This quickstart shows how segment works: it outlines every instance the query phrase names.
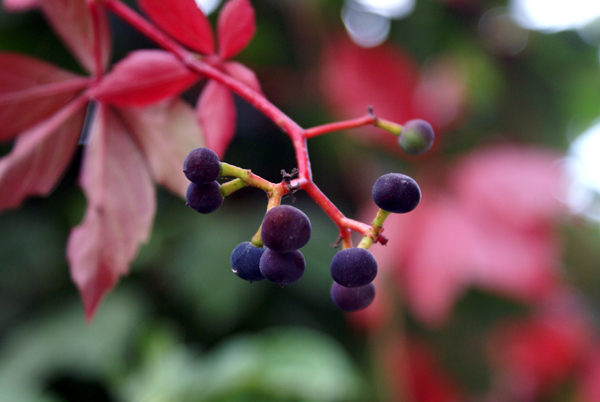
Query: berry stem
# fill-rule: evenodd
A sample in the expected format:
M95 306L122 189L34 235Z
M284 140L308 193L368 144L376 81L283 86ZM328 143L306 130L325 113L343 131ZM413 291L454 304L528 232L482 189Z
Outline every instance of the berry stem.
M278 184L273 186L272 190L268 192L268 197L269 199L267 207L267 213L271 209L281 204L281 200L282 196L288 193L287 185L283 183Z
M221 184L220 188L221 194L224 198L225 197L242 188L246 187L248 185L241 179L237 178L235 179L225 183Z
M235 177L239 179L247 186L252 186L263 190L269 192L271 192L276 185L254 174L248 169L244 169L222 162L221 163L221 170L220 177L228 176Z
M390 214L390 212L380 209L379 209L376 215L368 232L367 232L357 247L362 248L369 249L374 243L378 241L381 233L383 229L383 224L387 218Z
M267 212L271 209L281 204L281 200L282 196L288 193L287 185L283 183L278 184L273 186L272 190L268 191L268 196L269 200L267 206ZM250 242L255 246L260 247L264 246L261 235L262 224Z
M256 233L252 238L250 243L256 247L262 248L264 245L264 244L261 237L261 231L262 225L261 225Z
M378 119L377 117L370 113L369 113L364 116L354 119L343 121L326 124L307 129L304 132L304 137L308 139L322 135L327 133L360 127L367 125L375 124Z
M401 133L402 129L402 125L383 119L377 117L374 123L375 126L383 129L395 135L395 136L399 136Z

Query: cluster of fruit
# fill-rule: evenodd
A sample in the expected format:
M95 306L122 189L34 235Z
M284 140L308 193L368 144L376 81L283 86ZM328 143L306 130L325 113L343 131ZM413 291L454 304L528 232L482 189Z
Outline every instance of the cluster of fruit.
M208 148L196 148L189 153L184 160L183 171L187 178L191 182L187 189L186 204L198 212L205 214L213 212L220 207L223 202L224 198L221 192L220 186L217 180L221 173L221 163L216 153Z
M241 243L233 250L230 261L232 270L238 277L251 282L267 279L282 286L296 282L303 275L306 265L305 259L299 249L307 244L311 236L311 224L309 218L297 208L287 205L279 205L280 198L275 205L269 205L258 233L249 241ZM377 240L379 231L366 236L357 247L346 247L335 254L329 267L333 281L331 297L336 306L345 311L356 311L368 307L375 298L375 287L373 283L378 271L377 262L368 248ZM187 191L187 205L203 214L212 212L219 207L228 191L215 180L221 176L226 176L225 169L232 166L220 162L218 156L209 148L197 148L190 152L184 162L184 173L191 182ZM375 183L372 192L373 201L380 209L378 223L372 223L380 228L389 213L404 213L412 211L421 200L421 189L411 177L397 173L390 173L380 177ZM408 153L419 154L430 147L433 140L433 132L426 122L419 121L405 126L406 136L400 138L399 143Z
M376 260L370 251L366 248L361 247L362 243L357 247L343 249L334 255L330 267L331 274L334 281L331 290L331 298L336 306L345 311L355 311L363 309L370 305L375 296L375 288L372 282L376 277L378 268ZM420 188L414 180L408 176L396 173L390 173L380 177L373 186L372 195L375 204L383 211L387 213L404 213L412 211L418 204L421 198Z

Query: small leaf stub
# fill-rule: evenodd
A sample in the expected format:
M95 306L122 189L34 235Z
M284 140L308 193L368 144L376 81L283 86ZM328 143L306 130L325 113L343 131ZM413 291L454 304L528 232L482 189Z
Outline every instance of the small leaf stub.
M418 119L414 119L409 121L404 125L398 138L398 142L402 149L407 153L415 156L420 155L428 151L432 147L434 139L434 131L431 125L426 121Z

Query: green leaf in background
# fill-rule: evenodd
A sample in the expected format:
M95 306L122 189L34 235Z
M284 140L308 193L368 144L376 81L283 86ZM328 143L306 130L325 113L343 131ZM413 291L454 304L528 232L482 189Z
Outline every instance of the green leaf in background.
M145 350L149 353L143 365L125 381L122 391L123 399L132 402L273 400L278 401L341 401L364 400L364 381L348 355L335 340L322 333L300 327L274 327L255 334L241 334L228 338L209 353L198 355L169 339L158 331L152 334L157 337L149 341L153 346Z
M29 322L9 332L3 341L0 358L0 402L47 401L61 400L51 396L46 389L50 381L57 376L66 375L81 379L92 379L105 383L119 381L126 367L126 359L130 346L146 316L145 309L141 298L135 293L126 291L124 287L109 296L105 302L106 308L99 312L90 326L86 326L79 298L61 307L55 307L49 314L42 314Z

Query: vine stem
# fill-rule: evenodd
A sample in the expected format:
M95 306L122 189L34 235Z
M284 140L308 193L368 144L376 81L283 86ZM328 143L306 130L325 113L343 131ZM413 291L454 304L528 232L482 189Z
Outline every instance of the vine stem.
M119 0L100 0L104 6L161 47L165 50L170 52L182 62L189 70L216 81L227 87L244 99L280 127L290 138L293 144L299 172L299 178L291 183L305 190L336 224L340 231L343 247L351 247L351 231L356 231L364 235L368 233L372 226L345 217L337 208L321 191L312 180L312 174L307 146L307 139L330 132L377 123L377 118L371 113L356 119L319 126L306 130L301 127L293 120L269 101L261 94L255 91L239 81L203 61L201 56L189 51L165 34L154 25ZM261 188L272 194L273 186L278 186L254 175L249 171L252 182L247 178L233 175L243 180L247 184ZM281 184L282 191L279 198L288 192L288 188ZM269 205L277 199L270 196Z

